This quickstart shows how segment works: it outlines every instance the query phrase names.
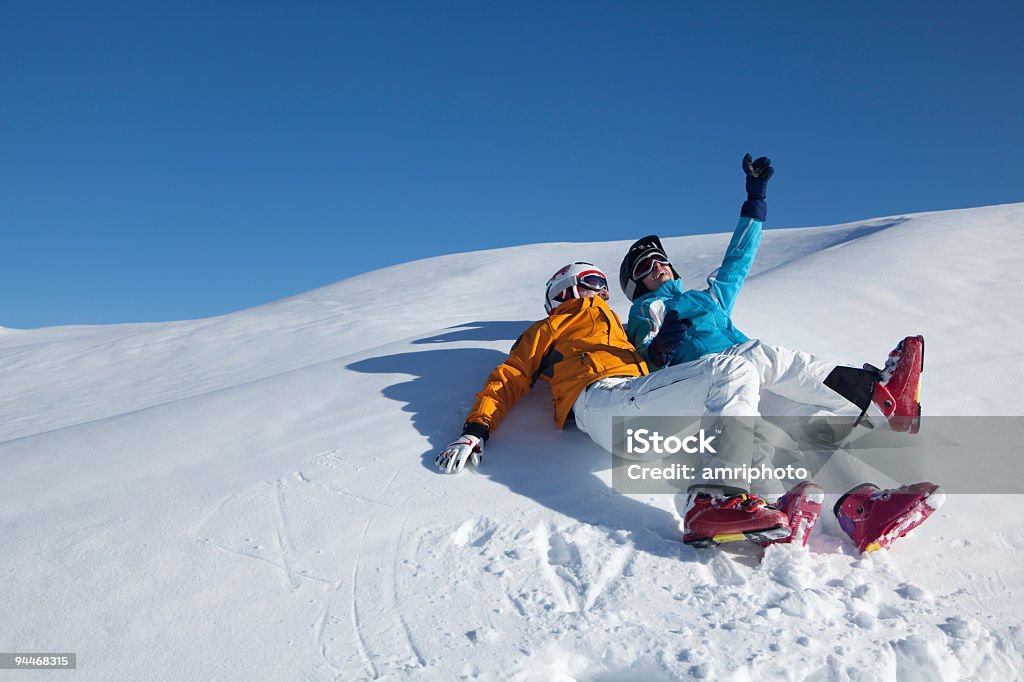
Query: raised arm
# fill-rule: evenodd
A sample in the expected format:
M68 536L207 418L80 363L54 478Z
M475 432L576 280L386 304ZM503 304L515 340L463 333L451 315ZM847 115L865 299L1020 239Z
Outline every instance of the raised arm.
M721 266L708 277L708 291L730 315L743 283L749 271L761 241L762 229L767 214L766 195L766 186L774 171L769 158L761 157L754 161L748 153L741 162L746 178L747 198L741 208L741 216L728 247Z

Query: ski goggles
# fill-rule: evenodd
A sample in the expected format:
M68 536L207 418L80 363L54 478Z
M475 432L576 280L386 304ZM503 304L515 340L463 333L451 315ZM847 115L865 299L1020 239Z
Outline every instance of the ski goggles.
M593 291L600 291L608 289L608 283L606 278L597 274L587 274L577 280L578 285Z
M664 254L656 252L643 257L635 263L632 274L633 281L639 281L650 275L653 271L656 265L670 266L670 262Z

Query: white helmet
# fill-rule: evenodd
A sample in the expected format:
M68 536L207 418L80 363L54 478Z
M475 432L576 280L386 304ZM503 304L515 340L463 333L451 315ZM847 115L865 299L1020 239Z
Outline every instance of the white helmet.
M603 272L593 264L585 262L574 262L558 270L546 283L545 300L545 308L548 315L560 304L570 299L580 297L579 287L596 291L608 288L607 278Z

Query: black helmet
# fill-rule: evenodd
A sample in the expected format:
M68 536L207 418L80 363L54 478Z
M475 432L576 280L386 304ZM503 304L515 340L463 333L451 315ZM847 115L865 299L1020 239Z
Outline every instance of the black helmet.
M649 235L638 240L631 245L620 266L619 278L621 287L624 293L630 301L634 301L638 298L649 292L646 286L641 281L633 279L633 273L636 263L647 256L660 254L669 265L675 279L680 279L679 275L668 258L658 236L654 235Z

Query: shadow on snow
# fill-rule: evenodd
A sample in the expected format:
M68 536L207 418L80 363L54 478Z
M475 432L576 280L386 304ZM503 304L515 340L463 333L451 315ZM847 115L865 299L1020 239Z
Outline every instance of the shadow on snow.
M687 557L693 552L681 544L678 520L670 511L654 507L612 490L596 473L610 469L612 457L571 425L560 431L553 424L550 392L541 382L511 410L486 448L484 462L477 473L580 523L604 528L610 533L628 532L635 548L662 556ZM429 441L430 449L420 455L423 466L435 473L435 454L460 434L464 418L489 372L508 356L499 350L476 348L441 348L366 359L348 365L348 369L364 373L413 375L383 389L383 396L404 404L402 410L411 414L413 426ZM467 340L490 341L517 338L530 322L474 322L447 333L413 342L419 344L439 344Z

